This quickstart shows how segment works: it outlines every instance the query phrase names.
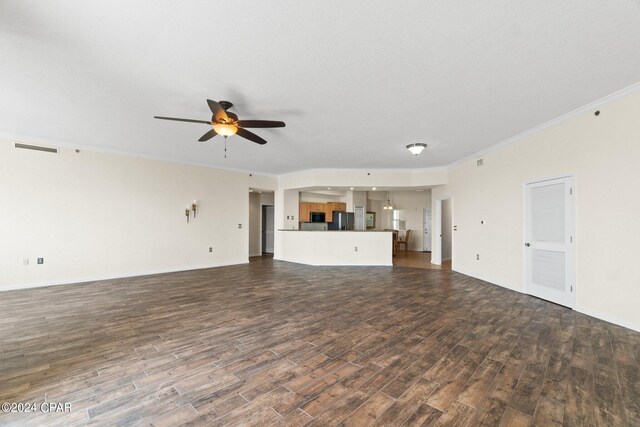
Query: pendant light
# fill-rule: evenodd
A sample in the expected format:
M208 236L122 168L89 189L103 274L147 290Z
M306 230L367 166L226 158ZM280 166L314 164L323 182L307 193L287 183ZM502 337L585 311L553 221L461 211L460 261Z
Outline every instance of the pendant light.
M387 192L387 200L384 207L382 208L385 210L393 210L393 207L390 201L389 196L389 192Z

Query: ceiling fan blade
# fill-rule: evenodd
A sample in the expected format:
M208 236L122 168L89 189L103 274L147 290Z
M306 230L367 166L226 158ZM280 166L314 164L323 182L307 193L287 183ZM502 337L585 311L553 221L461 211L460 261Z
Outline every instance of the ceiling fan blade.
M197 123L201 123L211 125L211 121L196 120L190 119L175 118L169 117L154 116L154 118L159 119L177 121L186 122Z
M217 135L216 131L213 129L211 129L201 137L200 137L198 141L202 142L210 139Z
M285 127L285 123L281 121L256 120L255 120L241 120L237 123L239 127L250 128L274 128Z
M236 134L242 137L251 141L262 145L267 143L268 142L257 135L247 130L242 128L238 128Z
M228 117L226 112L218 102L208 99L207 98L207 102L212 112L215 119L218 123L221 119L228 120Z

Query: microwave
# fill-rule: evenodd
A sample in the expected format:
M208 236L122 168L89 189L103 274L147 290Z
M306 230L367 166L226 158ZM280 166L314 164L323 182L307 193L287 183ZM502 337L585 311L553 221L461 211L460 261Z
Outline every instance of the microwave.
M323 212L311 212L310 217L311 215L311 222L314 223L322 223L326 222L325 213Z

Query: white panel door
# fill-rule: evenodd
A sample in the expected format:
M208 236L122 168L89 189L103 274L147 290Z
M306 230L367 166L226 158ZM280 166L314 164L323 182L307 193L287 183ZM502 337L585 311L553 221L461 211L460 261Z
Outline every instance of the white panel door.
M423 219L423 251L431 252L431 239L432 227L431 223L432 221L431 208L424 208Z
M527 293L564 306L573 307L575 303L575 268L574 241L574 207L573 180L571 176L561 178L525 184L525 224L524 237L525 289Z

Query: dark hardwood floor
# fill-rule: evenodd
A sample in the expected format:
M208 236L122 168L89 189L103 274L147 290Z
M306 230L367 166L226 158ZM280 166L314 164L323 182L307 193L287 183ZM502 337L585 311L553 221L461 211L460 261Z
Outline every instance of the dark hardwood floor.
M640 334L537 299L516 293L449 271L394 267L314 267L255 258L247 265L0 293L0 402L36 402L36 413L0 413L1 425L171 425L242 426L261 425L311 426L528 425L640 425ZM39 404L71 402L70 413L43 413Z

